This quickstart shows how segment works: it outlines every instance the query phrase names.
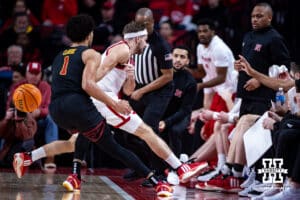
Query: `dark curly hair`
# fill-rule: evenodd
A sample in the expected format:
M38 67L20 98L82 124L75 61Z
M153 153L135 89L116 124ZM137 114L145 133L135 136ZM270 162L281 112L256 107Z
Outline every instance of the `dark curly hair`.
M71 18L68 22L66 26L66 32L67 36L71 39L72 42L80 42L84 41L93 30L95 26L93 18L91 16L82 14L83 15L78 15Z

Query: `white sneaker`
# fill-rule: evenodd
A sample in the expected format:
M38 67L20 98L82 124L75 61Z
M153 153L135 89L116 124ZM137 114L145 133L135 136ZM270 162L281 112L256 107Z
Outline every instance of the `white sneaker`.
M257 173L253 170L252 169L248 177L240 186L242 188L247 188L251 185L252 185L255 180L256 174Z
M172 171L171 170L168 174L167 178L167 182L172 185L179 185L179 178L176 172Z
M221 172L217 169L215 170L214 170L204 175L200 176L198 176L197 180L203 182L209 181L210 180L214 177L220 173Z
M250 199L253 200L262 200L266 197L269 197L274 195L280 192L281 190L280 188L276 187L271 187L271 188L267 190L260 195L256 197Z
M238 191L238 195L244 197L248 197L248 193L253 190L253 186L259 184L260 184L260 182L256 180L254 180L254 181L250 186L239 192Z
M287 188L287 189L280 192L275 195L268 197L264 197L263 200L295 200L300 199L300 189Z
M253 190L257 191L258 192L262 193L268 190L273 187L272 183L263 183L253 186Z

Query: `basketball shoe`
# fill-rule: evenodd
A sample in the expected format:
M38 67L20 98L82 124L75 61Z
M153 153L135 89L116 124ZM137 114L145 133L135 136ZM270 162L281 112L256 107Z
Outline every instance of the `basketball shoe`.
M28 168L32 163L31 155L28 153L16 153L15 155L14 153L13 167L16 174L18 178L22 178L23 174L24 175Z
M233 193L237 193L241 191L242 189L240 186L244 180L243 178L238 178L230 175L226 175L220 174L220 175L206 182L205 181L205 186L201 188L198 189L201 189L211 191L217 191Z
M155 187L155 191L156 191L158 197L168 197L172 196L173 192L173 188L167 183L163 182L159 182Z
M80 190L81 180L80 181L77 177L77 174L72 174L70 175L69 175L65 181L64 181L62 185L63 185L63 186L67 191L71 192L75 190Z
M177 169L177 173L179 177L180 182L183 183L187 183L191 178L196 176L200 174L202 170L209 166L207 162L197 162L195 163L187 164L183 164Z

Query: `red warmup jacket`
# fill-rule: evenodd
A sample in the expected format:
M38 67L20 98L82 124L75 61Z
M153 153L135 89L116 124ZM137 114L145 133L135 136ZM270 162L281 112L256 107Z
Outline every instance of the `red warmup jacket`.
M38 85L36 85L40 91L42 95L42 101L40 106L39 107L39 108L41 112L39 117L42 118L43 118L47 116L49 111L48 109L51 99L51 87L48 83L44 81L40 81ZM25 81L22 81L11 86L7 102L7 109L9 108L11 103L13 94L15 89L22 84L28 83L26 79Z

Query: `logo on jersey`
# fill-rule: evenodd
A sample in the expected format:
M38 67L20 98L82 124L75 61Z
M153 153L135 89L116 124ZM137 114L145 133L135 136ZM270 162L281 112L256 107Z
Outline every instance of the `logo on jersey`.
M256 44L254 50L258 52L260 52L262 47L262 45L260 44Z
M283 183L283 178L282 174L286 174L288 173L287 171L289 170L282 168L283 163L283 159L278 158L274 159L268 158L266 158L262 160L263 164L262 162L264 168L260 169L258 169L258 174L263 174L263 183Z
M176 88L174 95L175 96L180 98L181 97L183 92L181 90L177 89Z

